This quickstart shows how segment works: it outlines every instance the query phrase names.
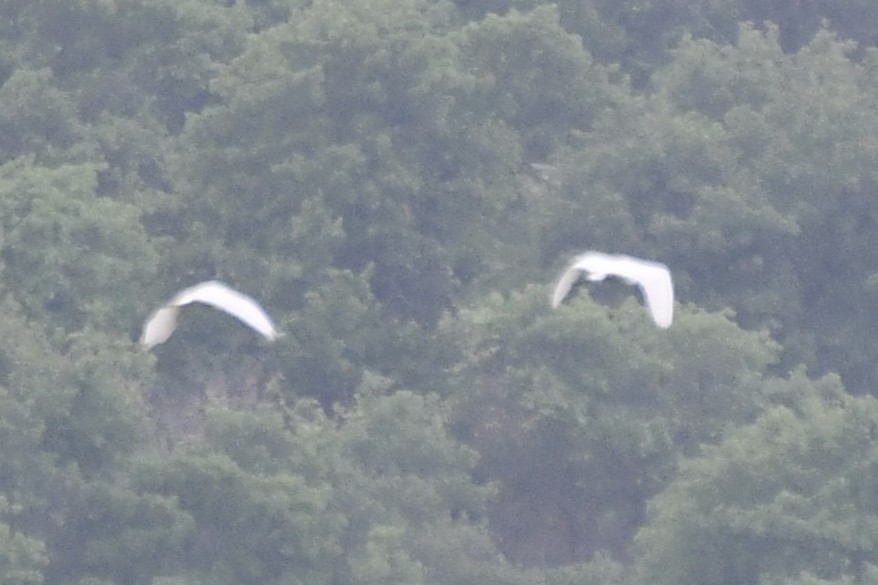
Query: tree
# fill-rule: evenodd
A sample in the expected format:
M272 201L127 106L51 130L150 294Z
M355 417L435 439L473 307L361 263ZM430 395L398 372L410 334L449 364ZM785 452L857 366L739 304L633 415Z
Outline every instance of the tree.
M69 582L79 576L83 581L105 579L99 582L134 585L152 585L154 577L173 569L181 553L181 548L193 529L193 519L180 509L174 499L148 493L140 493L127 487L108 482L84 481L67 472L64 493L66 501L63 510L58 511L63 518L63 526L57 527L49 537L51 562L46 572L48 583Z
M0 522L0 577L4 582L13 585L41 585L45 582L43 572L48 562L46 547L43 542L12 529L5 523ZM0 513L6 514L9 510L9 504L5 497L0 496Z
M721 444L705 449L703 456L687 461L667 489L650 502L649 521L637 537L639 583L701 583L782 582L806 573L830 581L851 578L858 582L875 570L874 538L876 519L871 509L876 487L874 436L878 423L878 403L871 397L854 398L846 394L836 375L812 381L799 369L787 380L774 380L765 386L775 404L752 425L733 430Z
M756 316L763 323L770 313L777 321L778 340L785 344L789 362L804 360L822 371L840 371L850 391L869 392L874 374L871 358L852 350L848 343L856 337L854 347L870 338L871 325L861 317L870 297L871 267L873 199L872 191L876 144L872 136L878 120L871 112L873 77L870 68L857 64L848 56L853 45L839 41L828 31L823 31L795 55L782 55L775 32L763 34L743 27L737 49L693 42L692 50L683 49L674 67L667 72L665 90L679 96L674 101L704 113L724 126L729 146L739 154L739 175L761 186L753 190L765 211L764 218L778 213L789 228L766 239L769 234L749 236L750 260L733 262L770 287L756 295L750 289L732 304L748 321ZM697 86L711 88L702 97L692 83L704 74L712 79ZM727 79L719 79L707 72L708 67ZM857 257L853 265L845 261Z
M74 101L57 87L52 72L47 68L30 69L23 68L14 70L0 85L0 99L4 105L0 118L0 127L4 131L0 144L0 153L4 162L23 156L37 156L40 161L56 164L85 153L79 143L84 139L85 129L77 118Z
M454 407L451 420L458 435L481 454L476 478L497 483L499 494L489 511L492 528L507 555L525 564L555 564L586 560L602 549L621 561L627 558L630 538L644 522L645 502L671 480L678 452L696 453L705 445L721 440L724 430L754 419L768 402L759 388L765 370L776 358L778 348L766 335L741 331L726 316L689 309L680 311L671 330L657 330L638 301L629 298L620 308L610 310L590 301L576 300L552 313L543 287L531 287L506 299L497 294L443 322L443 339L459 351L459 361L449 367L453 374L445 391Z
M544 6L525 13L513 10L503 16L491 15L464 28L462 45L473 75L478 79L472 109L503 121L521 136L524 152L528 158L542 159L568 140L572 133L589 130L597 114L614 96L606 69L594 64L588 52L583 50L580 39L564 31L559 24L557 10L552 6Z
M333 498L333 505L344 511L348 520L344 541L351 560L338 575L345 582L369 584L385 578L394 582L420 582L444 585L460 585L487 580L508 585L527 582L501 556L484 525L485 505L492 492L491 486L475 484L471 477L477 454L450 436L447 429L448 411L446 404L435 395L423 397L408 391L398 391L382 396L379 391L387 391L380 380L374 380L355 405L340 412L341 423L330 438L338 450L331 464L333 485L338 486Z
M339 408L332 419L313 399L303 399L283 410L260 408L247 412L215 408L209 411L202 436L194 439L167 461L151 460L133 475L140 490L174 500L195 521L183 547L184 553L166 573L219 583L238 583L245 578L257 578L266 583L304 582L395 583L429 583L463 585L486 575L505 585L520 585L522 576L503 560L481 520L491 488L472 484L471 473L476 454L450 437L445 427L446 409L437 396L423 397L403 390L382 396L383 381L375 379L356 402Z
M155 255L140 224L138 211L132 205L99 197L95 194L97 179L95 166L90 164L68 165L52 168L33 165L28 159L16 159L0 167L0 206L3 212L3 239L1 253L5 266L5 285L17 298L30 316L72 331L83 327L87 318L94 325L101 324L127 328L138 320L136 316L143 304L139 302L156 265Z
M594 130L579 136L580 143L557 154L561 185L543 188L541 195L556 198L540 231L549 258L581 246L583 232L593 236L591 246L660 258L673 269L679 294L713 310L732 307L740 324L747 328L768 327L784 348L784 367L803 362L821 372L839 371L852 392L870 392L875 371L870 356L855 349L868 346L873 324L862 317L871 305L872 226L875 156L874 75L868 60L861 65L849 56L854 47L825 30L795 54L784 54L774 27L761 32L742 24L734 45L687 37L673 53L674 60L653 77L654 92L645 97L629 96L596 122Z

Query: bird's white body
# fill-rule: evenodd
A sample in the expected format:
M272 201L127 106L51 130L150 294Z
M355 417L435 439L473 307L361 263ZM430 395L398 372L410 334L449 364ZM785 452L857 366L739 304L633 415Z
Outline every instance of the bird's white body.
M556 308L567 295L577 279L584 275L588 281L601 281L609 276L616 277L631 285L637 285L640 289L654 321L659 328L666 328L671 325L673 318L674 295L671 274L668 268L663 264L623 255L613 255L596 252L588 252L575 258L573 262L562 275L555 288L552 299L552 306Z
M255 300L217 281L207 281L181 291L164 306L155 311L145 323L140 343L148 349L166 341L176 328L176 320L181 307L194 302L200 302L221 310L235 317L271 341L279 336L270 318Z

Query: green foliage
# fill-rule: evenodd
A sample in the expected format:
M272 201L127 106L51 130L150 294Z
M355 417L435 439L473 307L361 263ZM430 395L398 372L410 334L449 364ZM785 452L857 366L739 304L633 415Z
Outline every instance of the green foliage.
M489 15L482 21L466 26L463 46L473 72L478 80L476 95L482 103L477 104L521 134L526 152L532 156L543 157L564 141L573 130L584 130L590 127L597 110L606 103L610 93L605 72L599 67L594 66L588 53L584 51L578 38L565 32L560 26L556 9L549 4L527 13L512 12L503 16Z
M55 75L78 96L82 114L92 120L105 111L129 116L148 107L173 131L182 127L185 111L202 108L207 99L209 81L215 75L217 64L239 53L250 21L239 11L230 9L209 1L176 2L164 0L145 2L119 0L114 2L65 2L51 1L29 6L19 18L32 18L36 29L28 44L34 62L50 67Z
M743 28L738 48L695 43L683 49L664 86L691 99L699 93L689 89L695 81L708 91L701 102L710 108L683 102L722 124L738 157L741 175L752 177L761 188L752 190L771 211L758 213L767 218L779 212L796 228L766 239L764 234L748 236L746 245L735 264L752 272L748 278L770 282L775 294L747 292L748 300L733 305L746 315L756 310L763 321L770 312L778 321L777 330L793 360L806 360L822 370L834 369L844 374L847 387L856 392L870 391L875 373L871 356L850 350L871 338L871 324L862 318L871 302L869 292L870 265L873 206L872 189L876 148L872 130L878 123L871 110L873 81L866 68L848 59L852 44L839 42L826 30L795 55L782 55L775 36ZM707 71L723 76L739 72L722 80ZM803 254L811 261L799 262Z
M400 391L386 397L365 396L357 404L358 408L349 415L343 414L344 424L339 433L343 452L356 467L360 484L360 493L381 501L384 507L404 512L404 516L416 525L421 521L432 520L450 513L466 517L478 517L482 514L484 500L490 492L489 488L473 485L469 478L469 472L476 462L476 454L448 436L446 429L447 412L436 396L422 397L408 391ZM386 485L394 483L393 477L406 488L388 491ZM338 480L339 485L353 487L353 476L350 482ZM352 513L360 507L351 504ZM357 497L352 493L345 493L351 499ZM340 474L349 471L340 468Z
M381 315L375 310L376 302L369 290L367 282L368 275L358 276L346 271L329 271L326 282L306 293L304 306L295 319L287 324L290 330L298 331L295 337L281 342L286 348L287 358L284 365L285 376L294 391L310 396L317 397L329 407L336 402L347 402L352 398L364 373L363 363L372 362L371 356L382 356L382 344L377 335L381 330Z
M0 226L3 236L1 254L4 264L4 287L15 295L30 316L75 331L89 320L96 325L128 327L145 283L154 274L156 258L139 221L139 212L133 205L96 196L97 170L93 164L66 165L55 168L36 166L27 159L16 159L0 167L0 206L3 216Z
M739 322L748 327L767 326L784 346L784 365L791 366L803 360L818 372L840 370L850 390L860 393L871 391L876 370L868 350L873 324L864 317L872 304L871 264L876 247L872 237L875 154L874 76L869 62L858 63L849 57L854 47L824 30L796 54L784 54L774 28L761 32L742 24L734 45L686 36L673 52L673 61L653 77L654 93L616 100L616 107L597 120L594 131L577 136L577 143L558 152L559 179L536 190L529 208L546 214L531 240L543 246L542 258L553 258L581 246L583 232L588 234L591 246L661 257L673 268L679 294L711 309L734 308ZM555 202L537 203L544 197L555 197Z
M64 153L68 156L75 154L77 141L82 140L84 129L76 118L75 105L69 96L55 88L52 72L46 68L34 69L16 69L0 87L0 102L4 106L0 115L0 126L4 130L0 148L3 162L23 155L38 155L40 159L57 160L59 151L75 151Z
M873 9L865 0L827 2L532 0L85 0L11 1L0 4L0 399L0 583L47 585L421 584L426 585L620 583L842 583L875 581L873 399L878 380L872 343L878 283L876 63ZM591 248L651 257L672 267L678 300L673 328L656 330L630 286L584 284L556 311L548 308L547 288L570 253ZM186 307L173 339L147 354L132 343L148 313L177 290L209 278L219 278L261 300L285 335L271 346L211 307Z
M763 414L755 424L735 430L721 445L706 450L703 456L687 462L667 490L650 503L651 520L638 536L641 578L644 583L733 583L795 575L807 571L822 579L861 578L876 562L874 551L875 519L872 502L876 487L874 436L878 413L878 404L872 397L856 398L846 395L835 376L811 382L799 370L787 381L774 381L766 387L780 403Z
M326 540L335 529L331 513L326 512L326 488L308 486L302 478L289 473L279 473L263 476L247 473L230 458L219 453L196 452L175 456L157 476L162 479L157 488L177 498L180 508L193 517L195 528L185 546L189 569L214 579L222 577L224 582L232 583L256 579L262 582L279 582L287 575L303 575L315 570L315 564L333 548Z
M52 536L51 543L55 552L51 569L54 580L71 577L76 574L92 575L83 581L87 583L99 576L109 578L108 583L151 583L152 576L171 566L171 561L179 557L181 547L192 530L193 519L178 508L175 500L158 495L138 493L126 488L105 483L78 483L69 476L66 494L68 501L64 511L65 527Z
M425 398L405 391L386 396L365 396L330 420L317 405L301 401L283 416L269 411L245 413L218 409L209 412L203 438L178 451L166 462L155 460L139 467L134 477L140 487L173 499L195 524L188 532L177 571L209 583L238 583L247 578L269 583L312 582L378 583L383 582L466 583L480 575L502 576L501 583L518 584L513 570L504 563L478 519L491 489L473 485L470 476L476 454L452 439L445 430L445 410L436 396ZM459 565L453 570L446 566L454 559Z
M362 552L351 560L351 571L355 578L355 582L365 585L394 584L420 584L425 583L424 576L425 571L423 566L408 555L403 546L407 536L404 529L391 526L377 526L370 531Z
M862 577L853 578L849 576L845 576L837 579L823 579L818 577L814 574L806 571L795 577L789 578L765 578L760 581L768 585L773 584L804 585L833 585L831 584L844 585L860 582L872 582L878 575L878 569L872 565L866 564L863 571L861 573Z
M44 570L49 561L45 544L41 541L14 530L7 523L0 522L0 567L0 577L4 583L12 585L42 585L44 581ZM6 515L9 511L9 504L5 498L0 498L0 514Z
M147 420L146 406L138 394L139 384L149 381L150 375L143 357L132 353L131 343L88 332L75 335L69 342L67 358L74 364L65 382L63 390L55 395L57 402L56 409L47 419L47 428L43 437L44 445L59 457L62 462L73 460L87 474L110 467L113 463L135 451L150 426Z
M67 384L71 373L69 363L53 349L35 324L24 317L19 306L7 296L2 302L3 318L0 322L0 418L0 441L5 446L0 452L0 493L5 494L14 510L33 510L38 516L45 510L56 456L45 448L47 421L61 417L67 408Z
M504 541L506 553L534 562L566 562L586 558L601 548L624 557L626 541L642 523L645 501L663 487L671 476L677 452L695 452L704 444L719 441L725 427L751 421L767 402L759 387L765 368L776 359L777 347L765 335L743 332L721 315L685 310L669 332L658 331L649 321L645 310L633 299L611 312L592 302L575 302L551 313L543 287L534 287L507 300L495 295L483 305L461 312L457 319L447 319L443 333L460 346L463 357L449 385L456 428L481 453L480 473L502 487L491 516L495 531Z
M509 585L523 583L519 575L501 558L482 521L487 499L494 491L488 486L473 484L471 475L476 462L476 453L453 439L446 430L448 411L436 395L422 397L407 391L399 391L387 396L363 395L354 407L342 413L342 422L333 438L340 456L333 465L332 482L336 487L333 504L345 512L348 521L345 537L351 560L341 575L342 581L369 584L386 579L392 582L417 582L458 585L486 580Z
M624 566L603 554L598 553L590 562L565 566L545 572L545 585L600 585L620 585L628 582Z
M303 222L299 214L321 212L330 222L340 221L345 237L340 248L336 238L308 243L308 247L349 269L360 273L370 261L376 263L372 286L383 303L415 287L418 295L430 294L436 299L419 304L394 301L394 312L426 318L437 313L454 287L444 270L432 270L433 263L448 263L429 234L418 234L420 196L429 194L417 172L417 151L432 147L428 142L435 132L415 137L411 131L433 121L434 108L419 99L458 85L454 71L433 80L426 60L450 51L449 43L435 33L445 19L440 9L418 1L386 11L355 5L326 2L315 6L305 17L255 37L245 53L229 65L215 85L223 100L187 124L180 166L192 196L183 213L193 215L195 227L220 246L268 256L265 267L301 258L289 225ZM235 274L245 268L235 257L220 257L210 245L205 253L225 272ZM306 206L317 194L326 211ZM374 54L384 56L362 63L363 56ZM406 55L406 62L395 62L396 55Z

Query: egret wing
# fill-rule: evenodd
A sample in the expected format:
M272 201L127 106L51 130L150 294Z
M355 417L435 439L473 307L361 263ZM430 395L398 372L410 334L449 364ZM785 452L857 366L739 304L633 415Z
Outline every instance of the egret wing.
M664 328L670 327L673 317L673 305L674 299L671 275L667 267L663 264L623 255L612 255L591 251L577 257L556 285L552 300L553 307L557 307L567 294L575 281L583 272L590 281L602 280L608 276L616 277L629 284L638 286L643 294L644 300L657 326Z
M145 348L149 349L156 345L163 343L171 336L176 327L176 321L179 310L176 306L164 306L155 311L144 324L140 342Z
M270 340L274 340L278 335L276 330L270 318L256 301L250 297L232 289L226 285L217 281L208 281L183 290L174 297L170 304L177 307L196 302L204 303L232 315Z
M666 269L666 267L662 264L624 255L616 255L598 254L591 254L596 258L592 262L594 265L593 271L600 271L607 275L615 277L630 285L639 285L645 275L654 269L659 268Z
M575 282L581 276L581 270L575 263L567 268L557 283L552 296L552 307L557 308L569 292Z
M657 266L643 266L638 284L656 325L661 328L667 328L671 325L673 318L674 295L671 275L669 270L661 264Z

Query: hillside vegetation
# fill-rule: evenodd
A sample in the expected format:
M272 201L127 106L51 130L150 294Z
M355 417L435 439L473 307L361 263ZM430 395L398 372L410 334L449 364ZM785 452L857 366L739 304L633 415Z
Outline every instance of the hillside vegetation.
M0 4L0 453L0 584L25 585L834 585L878 582L878 218L878 5L872 1L630 0L12 0ZM656 329L632 288L610 283L580 286L557 311L549 306L550 287L572 256L590 248L665 262L673 272L678 302L672 328ZM202 306L186 307L174 336L148 353L136 343L144 320L177 290L215 278L259 300L285 335L271 345L227 315Z

